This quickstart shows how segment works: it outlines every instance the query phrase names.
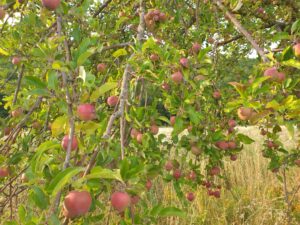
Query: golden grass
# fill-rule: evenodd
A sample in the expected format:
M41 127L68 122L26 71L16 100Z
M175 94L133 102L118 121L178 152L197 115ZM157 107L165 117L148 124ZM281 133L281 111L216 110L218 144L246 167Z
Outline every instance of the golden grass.
M186 207L177 198L174 190L172 184L164 184L160 181L156 181L155 187L152 192L158 199L162 199L162 204L175 206L186 210L188 215L187 219L169 218L162 219L158 224L171 225L234 225L281 225L286 224L285 219L285 207L282 184L273 173L267 170L268 160L262 157L261 152L261 145L264 140L260 137L258 127L246 128L239 127L239 131L248 135L258 142L245 146L244 150L238 155L238 160L234 162L229 161L225 162L225 169L227 185L223 184L223 187L220 199L209 197L203 187L199 187L196 193L196 199ZM295 168L288 172L288 183L290 188L298 184L300 180L299 169ZM284 128L281 133L280 138L288 148L295 147L295 141ZM300 205L297 198L292 212L297 216L300 211ZM168 135L171 131L165 128L160 131ZM149 201L155 205L156 201L154 196ZM300 220L294 221L293 224L300 224Z

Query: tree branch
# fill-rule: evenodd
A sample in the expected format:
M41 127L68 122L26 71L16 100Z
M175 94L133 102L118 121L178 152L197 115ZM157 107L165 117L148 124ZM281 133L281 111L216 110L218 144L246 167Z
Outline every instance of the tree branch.
M112 3L112 0L108 0L102 4L99 8L93 15L94 18L98 16L109 4L111 1Z
M18 76L17 86L15 92L14 97L12 102L14 106L16 104L19 91L20 90L21 82L23 75L25 66L23 64L20 72Z
M255 41L250 34L240 23L235 17L235 16L228 11L219 0L214 0L214 2L217 6L218 8L224 12L226 16L234 25L238 30L238 31L244 35L246 39L250 42L253 47L261 57L264 62L268 62L269 61L267 57L265 55L263 49L261 49Z

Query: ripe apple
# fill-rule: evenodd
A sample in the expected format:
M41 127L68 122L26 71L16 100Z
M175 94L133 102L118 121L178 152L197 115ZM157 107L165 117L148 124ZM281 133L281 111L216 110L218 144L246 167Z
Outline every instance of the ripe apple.
M2 168L4 167L0 168L0 178L3 178L9 176L9 169L7 168Z
M159 127L155 124L152 124L150 128L150 130L153 135L157 135L159 131Z
M50 10L54 11L60 4L61 0L42 0L42 2L43 6L49 10Z
M146 185L145 185L147 190L149 191L152 187L152 183L151 180L147 180Z
M175 169L173 172L173 176L177 181L181 176L181 170L179 169Z
M10 127L5 127L3 130L4 135L6 136L10 134L12 130L12 128Z
M92 120L96 118L96 113L95 106L93 104L89 104L87 103L85 104L80 104L77 108L77 114L80 119L84 121L87 121Z
M268 140L270 141L267 141L267 147L271 149L271 148L275 148L276 146L276 144L272 141Z
M222 150L226 150L230 147L229 146L228 142L224 141L220 141L216 142L215 146L221 149Z
M260 133L263 137L264 136L268 133L266 130L262 129Z
M210 181L204 181L203 184L206 188L210 188L212 185Z
M130 134L130 135L132 139L136 139L137 135L140 133L137 129L133 128L132 127Z
M215 166L216 167L211 168L210 173L211 176L219 175L221 171L219 167Z
M170 119L170 123L173 127L175 124L176 120L176 116L171 116Z
M199 156L202 152L200 148L194 145L191 147L191 150L192 154L196 155L194 156Z
M140 198L138 195L133 195L135 196L131 196L131 204L134 205L135 205L139 202Z
M84 215L85 214L89 211L92 202L92 198L89 192L85 191L72 191L68 193L68 194L66 197L65 196L63 208L64 206L64 216L68 218L72 218Z
M180 61L181 66L185 68L188 68L189 66L189 60L186 58L181 58Z
M257 9L257 12L261 14L264 14L265 12L265 10L264 9L260 7L260 8Z
M237 146L235 141L229 141L228 144L228 148L231 149L236 149Z
M214 91L213 94L213 98L218 99L222 98L221 97L221 95L220 91L216 90L218 91Z
M138 133L136 137L137 142L141 144L143 139L143 134L142 133Z
M236 161L237 159L237 155L231 155L230 157L231 161Z
M194 54L198 54L201 48L201 45L199 43L195 42L196 43L193 43L192 47L192 51Z
M32 128L35 129L40 129L41 127L41 125L39 121L34 121L32 124Z
M214 197L219 198L220 198L220 192L221 191L217 190L213 192Z
M300 43L298 43L293 46L295 56L298 57L300 57Z
M276 81L281 83L282 82L286 79L285 73L282 72L278 72L275 81L276 79Z
M296 165L300 167L300 159L296 159L294 162Z
M214 196L214 191L210 189L208 191L208 195L210 196Z
M106 64L104 63L99 63L97 66L97 71L101 73L105 72L106 68Z
M183 81L183 77L182 73L178 71L179 72L175 72L175 73L171 75L171 77L174 83L179 84Z
M270 78L275 79L278 73L278 71L276 67L270 67L272 68L267 68L264 72L264 76L268 77L272 77Z
M190 192L186 194L186 197L188 201L192 201L196 198L195 197L194 193Z
M167 18L166 14L161 12L159 15L159 18L161 22L163 22L167 20Z
M168 83L164 82L161 87L162 87L163 90L168 91L170 90L170 87Z
M236 125L236 121L233 119L229 119L228 123L229 127L235 127Z
M155 62L159 60L159 56L156 54L151 54L150 56L150 60L153 62Z
M0 20L3 20L6 14L5 10L4 9L0 7Z
M234 127L229 127L228 130L229 135L230 134L234 132Z
M11 112L11 116L14 118L20 117L23 113L23 112L22 108L18 108L16 109Z
M61 145L64 150L67 150L69 139L69 135L65 135L63 139L62 140ZM77 149L78 145L78 142L76 136L74 136L72 137L71 150L73 150Z
M238 116L241 120L247 120L251 117L253 113L253 109L251 108L250 108L243 107L239 108L237 112Z
M196 179L197 175L194 171L190 171L187 176L187 179L194 181Z
M17 56L14 56L12 59L12 64L16 65L20 64L21 60L21 58Z
M129 195L125 192L114 192L111 196L111 203L113 208L120 212L122 212L130 205L131 201L131 199Z
M117 96L111 96L107 98L107 104L111 107L112 107L116 106L119 100L119 97Z
M173 165L172 161L167 161L165 165L165 169L168 171L171 171L173 169Z

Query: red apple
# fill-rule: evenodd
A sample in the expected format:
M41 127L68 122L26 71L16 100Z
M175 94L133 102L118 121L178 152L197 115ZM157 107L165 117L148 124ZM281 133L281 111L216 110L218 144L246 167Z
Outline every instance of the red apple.
M194 171L190 171L187 176L187 179L194 181L196 179L197 175Z
M173 165L172 161L167 161L165 165L165 169L168 171L171 171L173 169Z
M199 156L201 153L202 152L200 148L196 146L192 146L191 149L192 154L196 155L194 156Z
M263 137L264 136L268 133L266 130L262 129L260 133Z
M140 198L138 195L133 195L135 196L131 196L131 204L134 205L135 205L139 202Z
M229 148L229 144L225 141L219 141L217 142L216 142L215 146L221 149L222 150L227 150Z
M1 169L0 167L0 178L3 178L9 176L9 169L7 168L2 167Z
M156 54L151 54L150 56L150 60L153 62L155 62L159 60L159 56Z
M270 67L272 68L267 68L264 72L264 76L269 77L271 77L273 79L276 77L278 72L276 67Z
M236 161L237 159L237 155L231 155L230 158L232 161Z
M188 68L189 66L189 60L186 58L181 58L180 61L181 66L185 68Z
M176 120L176 116L171 116L170 119L170 123L173 127L175 124Z
M0 7L0 20L3 20L6 14L5 10L4 9Z
M214 91L213 94L213 98L218 99L222 98L221 97L221 95L220 91Z
M6 136L10 134L12 130L12 128L10 127L5 127L3 130L4 135Z
M147 180L146 185L145 185L147 190L149 191L152 187L152 183L151 180Z
M16 65L20 64L21 60L21 58L17 56L14 56L12 59L12 64Z
M11 112L11 116L14 118L21 117L19 116L23 115L23 111L22 108L18 108L16 109Z
M106 68L106 64L104 63L99 63L97 66L97 71L101 73L105 72Z
M131 199L129 195L125 192L114 192L111 196L111 203L113 208L120 212L122 212L130 205L131 201Z
M237 146L235 141L229 141L228 144L228 148L231 149L236 149Z
M69 139L69 135L65 135L63 139L62 140L61 145L64 150L67 150ZM77 148L78 146L78 142L76 136L73 136L72 140L71 149L72 150L78 149Z
M211 168L210 173L211 176L219 175L221 171L219 167L215 166L216 167Z
M275 148L276 146L276 144L274 142L269 140L268 142L267 140L267 147L270 148Z
M133 128L132 127L130 134L132 139L136 139L137 135L140 133L137 129Z
M198 43L193 43L192 47L192 51L194 54L198 54L201 48L201 45Z
M237 112L238 116L241 120L248 120L250 117L251 119L251 117L253 113L253 109L251 108L250 108L243 107L239 108Z
M92 120L96 118L96 113L95 106L91 104L85 103L87 104L80 104L77 108L77 114L79 118L80 119L84 121L87 121Z
M220 192L221 191L217 190L213 192L213 194L216 198L220 198Z
M52 11L56 9L60 4L61 0L42 0L42 2L43 6L49 10L53 10Z
M210 189L208 191L208 195L210 196L214 196L214 191Z
M150 128L151 133L154 135L158 134L159 130L159 128L156 124L152 124Z
M229 127L235 127L236 125L236 121L234 119L230 119L228 122Z
M161 12L159 15L159 18L161 22L163 22L167 20L167 18L166 14Z
M64 206L64 216L68 218L72 218L84 215L85 214L89 211L92 202L92 198L89 192L85 191L72 191L68 193L68 194L66 197L65 196L63 208Z
M293 46L295 56L298 57L300 57L300 43L298 43Z
M300 167L300 159L296 159L294 162L296 165Z
M228 130L229 135L230 134L234 132L234 127L229 127Z
M138 143L142 143L143 138L143 134L142 133L138 133L136 137L136 139Z
M282 82L286 79L285 73L282 72L278 72L275 81L276 79L276 81L281 83Z
M111 96L107 98L107 104L111 107L112 107L116 106L119 100L119 97L117 96Z
M195 197L194 193L190 192L186 194L186 197L188 201L192 201L196 198Z
M182 73L178 71L179 72L175 72L175 73L171 75L171 77L174 83L179 84L183 81L183 77Z
M168 91L170 90L170 87L168 83L164 82L161 87L162 87L163 90Z
M181 176L181 170L179 169L175 169L173 172L173 176L177 181Z
M264 14L265 12L265 10L264 9L260 7L260 8L257 9L257 12L261 14Z

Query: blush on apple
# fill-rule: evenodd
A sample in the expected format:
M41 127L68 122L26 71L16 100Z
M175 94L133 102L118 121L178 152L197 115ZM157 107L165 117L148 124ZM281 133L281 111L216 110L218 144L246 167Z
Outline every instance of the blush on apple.
M186 194L186 197L188 201L192 201L196 198L195 197L194 193L190 192Z
M87 104L80 104L77 108L77 114L80 119L84 121L87 121L92 120L96 118L96 113L95 106L91 104L85 103Z
M300 43L298 43L293 46L295 56L298 57L300 57Z
M180 61L181 66L185 68L188 68L189 66L189 60L186 58L181 58Z
M120 212L122 212L130 205L131 201L131 199L129 195L125 192L114 192L111 196L111 203L113 208Z
M175 169L173 172L173 176L177 181L181 176L181 170L179 169Z
M0 169L0 178L3 178L9 176L9 169L4 167L3 167L1 168Z
M60 4L61 0L42 0L42 2L43 6L49 10L53 11L57 9Z
M171 77L174 83L179 84L183 81L183 77L182 73L178 71L179 72L175 72L175 73L171 75Z
M69 141L69 135L65 135L63 139L62 140L61 145L64 150L67 150L68 145ZM73 150L77 149L78 146L78 142L76 136L73 136L71 146L71 150Z
M157 135L159 131L159 127L155 124L152 124L150 128L150 130L153 135Z
M175 124L176 120L176 116L171 116L170 119L170 123L173 127Z
M92 198L89 192L85 191L72 191L68 193L68 194L66 197L65 196L63 208L64 206L64 216L68 218L72 218L84 215L85 214L89 211L92 202Z
M104 63L99 63L97 66L97 71L101 73L105 72L106 68L106 64Z
M253 109L251 108L250 108L243 107L239 108L237 112L238 116L241 120L246 120L250 119L253 113Z
M117 96L111 96L107 98L107 104L111 107L112 107L116 106L119 100L119 97Z

